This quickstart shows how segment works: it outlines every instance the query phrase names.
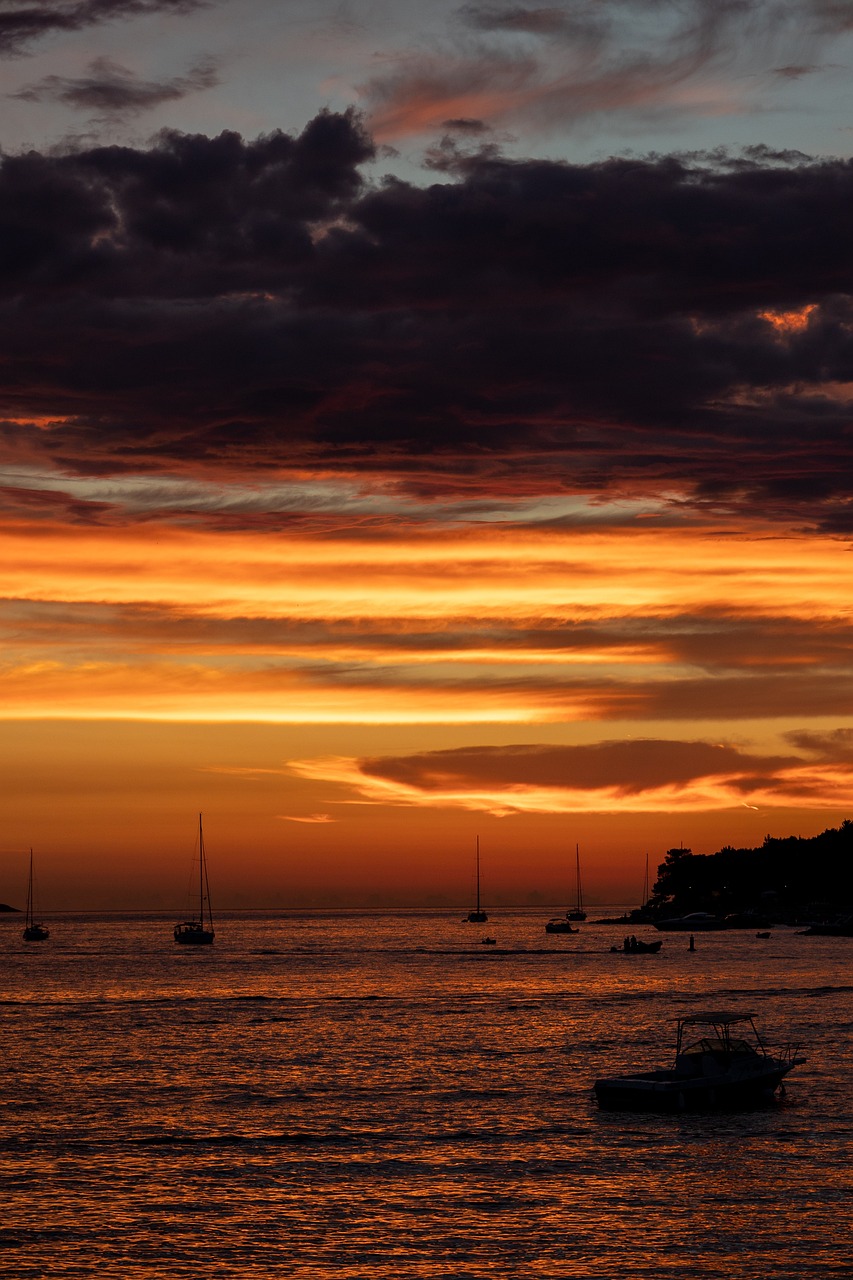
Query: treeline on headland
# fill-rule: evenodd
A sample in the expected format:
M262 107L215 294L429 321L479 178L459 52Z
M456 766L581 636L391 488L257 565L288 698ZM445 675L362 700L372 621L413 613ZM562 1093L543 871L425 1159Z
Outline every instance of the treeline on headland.
M829 919L853 911L853 821L846 820L837 828L829 828L814 837L767 837L758 848L725 847L711 855L694 855L689 848L668 849L643 914L655 918L705 910L720 915L753 911L774 919Z

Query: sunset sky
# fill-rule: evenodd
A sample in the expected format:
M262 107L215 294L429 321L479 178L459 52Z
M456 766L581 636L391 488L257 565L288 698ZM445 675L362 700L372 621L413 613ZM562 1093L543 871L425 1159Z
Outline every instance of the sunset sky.
M182 906L198 813L203 810L214 906L466 905L472 897L475 838L480 837L487 904L570 901L576 842L592 902L640 902L646 854L654 869L672 844L704 853L777 835L810 835L853 815L853 297L853 6L830 0L560 0L550 4L262 0L0 0L4 106L0 128L0 538L0 850L0 901L24 905L28 849L35 850L42 909Z

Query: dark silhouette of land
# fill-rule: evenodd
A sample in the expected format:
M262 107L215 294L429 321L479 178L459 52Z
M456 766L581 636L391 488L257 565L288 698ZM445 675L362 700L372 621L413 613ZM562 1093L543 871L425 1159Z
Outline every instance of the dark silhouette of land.
M759 848L735 848L728 845L712 855L694 855L689 848L668 849L650 898L635 918L656 919L704 910L719 915L745 915L748 921L755 916L774 921L831 921L853 916L853 822L846 820L837 828L829 828L814 837L767 837Z

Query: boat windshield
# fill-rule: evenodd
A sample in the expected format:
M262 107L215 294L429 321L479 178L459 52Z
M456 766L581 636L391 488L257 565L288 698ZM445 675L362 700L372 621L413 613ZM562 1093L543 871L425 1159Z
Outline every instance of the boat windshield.
M707 1037L701 1039L681 1050L682 1054L725 1053L755 1053L755 1048L747 1041L740 1038L731 1038L727 1040Z

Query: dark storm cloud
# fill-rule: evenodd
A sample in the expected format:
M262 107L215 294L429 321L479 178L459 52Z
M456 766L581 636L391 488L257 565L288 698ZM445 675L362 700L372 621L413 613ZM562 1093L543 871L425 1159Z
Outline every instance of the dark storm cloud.
M51 33L79 30L105 22L162 13L186 13L205 6L205 0L35 0L28 4L22 4L17 0L0 0L0 56L21 53L36 40Z
M186 74L164 81L144 81L127 69L103 56L90 63L88 76L69 78L52 75L9 96L29 101L55 101L72 108L91 112L96 119L116 119L140 114L166 102L179 100L193 93L214 87L220 82L213 61L203 60Z
M756 757L732 747L696 741L639 739L574 746L520 745L462 748L421 753L398 758L388 757L360 760L360 771L368 777L379 778L423 790L456 791L489 788L536 787L590 790L612 787L626 795L666 786L682 787L700 778L741 775L747 790L749 779L764 787L768 775L801 763L798 757Z
M470 498L540 491L682 492L697 503L775 517L822 520L833 531L853 528L849 384L853 381L853 164L758 154L609 161L585 166L484 155L457 159L446 179L423 188L396 180L367 188L358 171L374 150L354 115L322 114L297 137L278 133L252 141L164 133L151 149L116 147L6 157L0 170L0 407L3 456L93 473L130 469L336 467L393 469L423 498L464 486ZM36 434L13 420L56 420Z

